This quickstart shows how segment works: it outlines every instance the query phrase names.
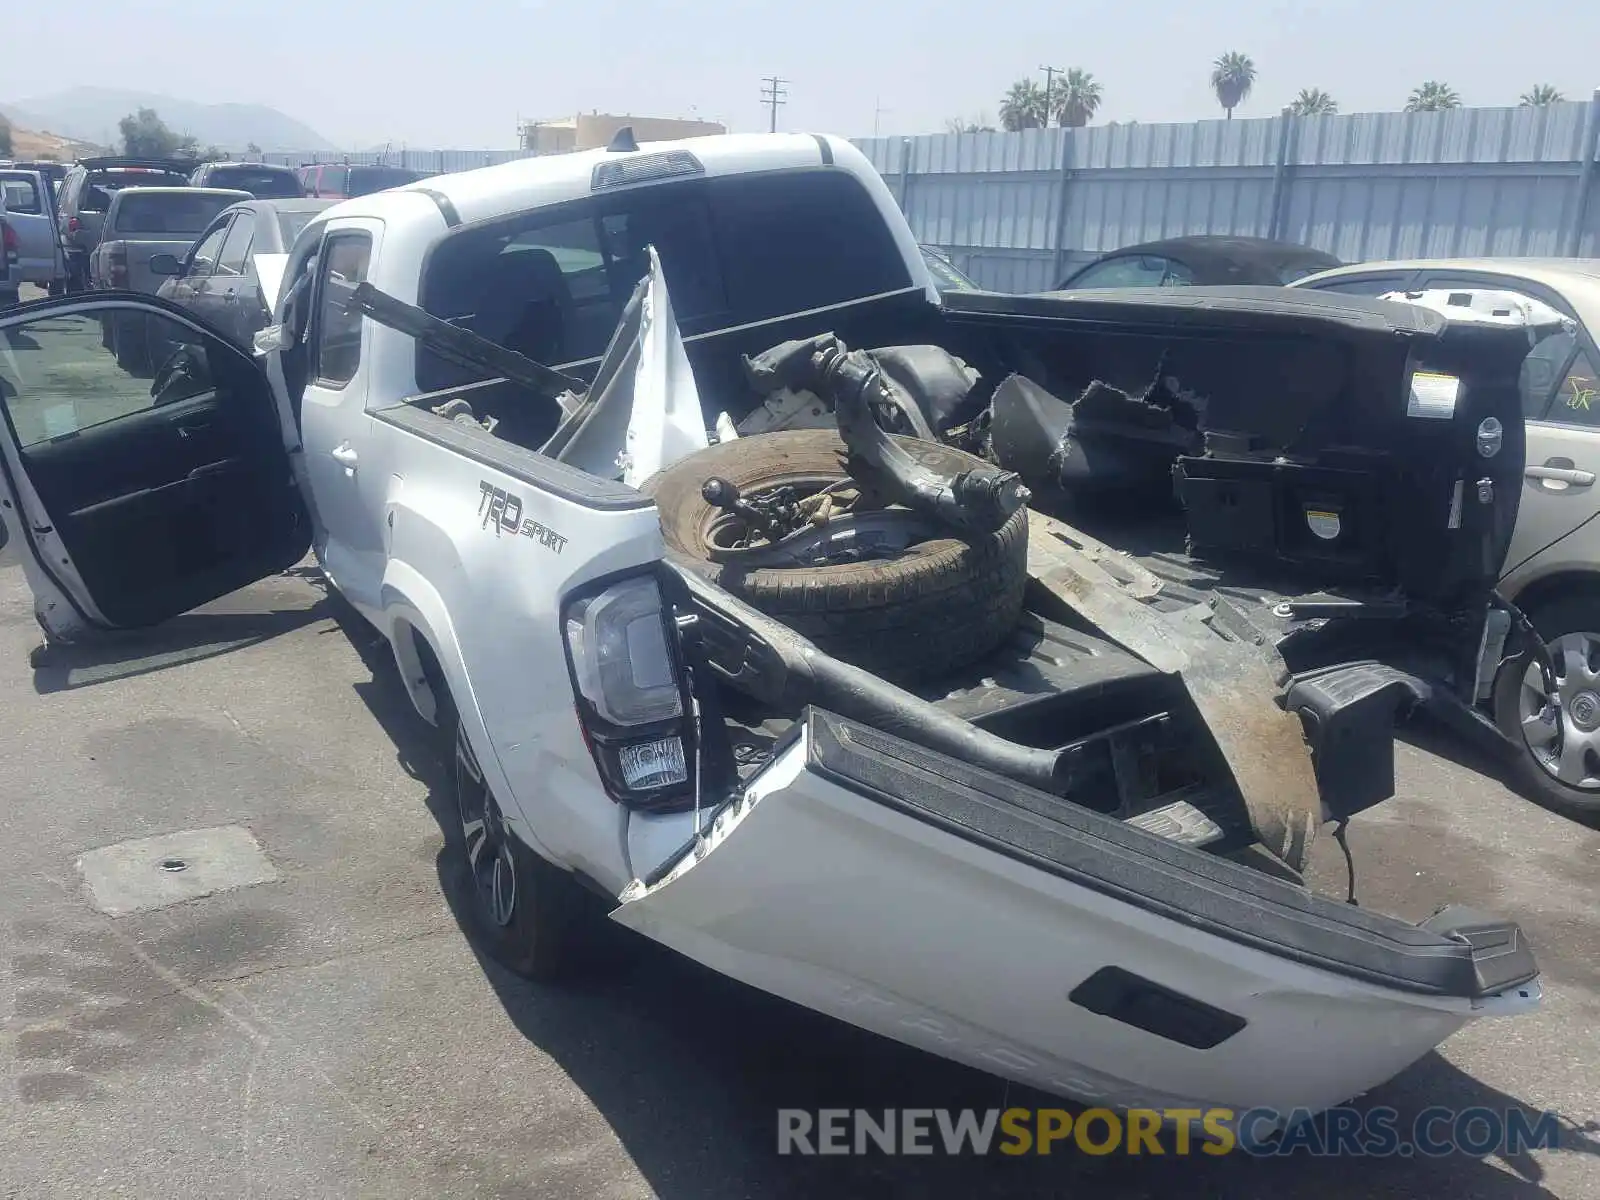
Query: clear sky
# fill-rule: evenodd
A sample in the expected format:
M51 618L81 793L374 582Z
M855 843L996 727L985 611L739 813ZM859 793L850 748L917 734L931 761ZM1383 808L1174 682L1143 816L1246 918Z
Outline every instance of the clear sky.
M1468 105L1511 104L1534 83L1551 82L1574 100L1600 86L1600 6L1572 0L1539 5L1493 0L1201 0L1012 0L1004 5L953 0L808 0L677 0L670 4L591 0L436 0L263 0L72 0L71 15L24 3L6 21L14 34L33 18L71 26L70 53L5 54L0 100L17 102L79 84L134 88L205 102L264 102L304 121L338 144L474 148L513 145L517 116L555 117L590 110L720 119L739 132L765 128L760 77L774 72L791 80L779 127L870 136L876 114L883 134L939 131L948 117L996 116L999 98L1012 81L1045 65L1090 69L1105 88L1101 121L1180 121L1220 115L1207 80L1211 59L1228 49L1249 53L1258 67L1257 87L1238 115L1271 115L1305 85L1331 91L1345 112L1397 109L1414 86L1431 77L1451 84Z

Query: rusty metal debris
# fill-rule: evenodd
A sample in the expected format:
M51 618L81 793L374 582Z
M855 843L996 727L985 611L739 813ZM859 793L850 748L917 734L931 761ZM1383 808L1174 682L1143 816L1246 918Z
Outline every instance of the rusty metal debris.
M1259 841L1295 873L1303 870L1316 832L1323 822L1323 809L1312 759L1299 719L1275 702L1284 665L1272 647L1227 638L1209 623L1161 612L1138 598L1155 594L1138 572L1126 584L1101 563L1117 557L1114 552L1061 521L1030 510L1028 565L1033 580L1110 637L1160 670L1180 677L1234 776Z

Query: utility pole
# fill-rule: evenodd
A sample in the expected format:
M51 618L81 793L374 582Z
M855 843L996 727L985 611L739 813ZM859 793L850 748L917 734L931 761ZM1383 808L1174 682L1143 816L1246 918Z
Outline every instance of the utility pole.
M894 111L890 109L884 109L881 105L881 97L875 97L874 124L874 128L873 137L878 137L880 133L880 124L881 114Z
M1048 128L1052 114L1051 103L1053 75L1066 73L1061 69L1050 66L1041 66L1040 68L1046 75L1046 84L1044 98L1045 110L1043 116L1043 126Z
M777 108L786 102L786 89L782 86L790 81L775 75L763 78L762 102L770 107L769 132L775 132Z

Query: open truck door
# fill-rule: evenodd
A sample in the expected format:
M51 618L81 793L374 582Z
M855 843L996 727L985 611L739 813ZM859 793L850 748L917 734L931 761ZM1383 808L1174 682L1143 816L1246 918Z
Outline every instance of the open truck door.
M96 299L64 297L0 316L0 486L0 511L13 553L22 559L41 624L52 641L75 641L95 631L153 625L295 564L309 550L311 525L291 468L290 453L265 374L248 356L170 304L149 297L115 294ZM147 372L123 369L104 334L110 329L141 336L163 351Z

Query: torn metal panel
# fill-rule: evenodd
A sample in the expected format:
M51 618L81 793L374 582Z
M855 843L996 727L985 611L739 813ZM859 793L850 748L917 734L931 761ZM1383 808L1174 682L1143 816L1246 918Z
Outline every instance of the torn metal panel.
M1303 871L1315 833L1325 819L1316 776L1299 718L1280 707L1275 701L1285 669L1273 648L1228 639L1213 625L1158 611L1138 598L1096 560L1114 556L1114 552L1059 521L1030 510L1029 573L1042 586L1112 639L1163 671L1180 677L1234 776L1258 839L1294 871Z

